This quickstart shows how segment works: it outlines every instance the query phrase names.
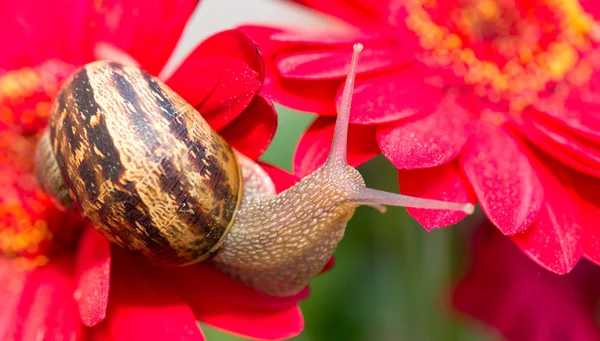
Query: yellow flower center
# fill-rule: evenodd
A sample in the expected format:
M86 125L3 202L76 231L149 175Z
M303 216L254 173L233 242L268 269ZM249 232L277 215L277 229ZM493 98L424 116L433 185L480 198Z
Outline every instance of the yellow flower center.
M6 72L0 71L0 246L0 255L14 259L16 263L24 268L31 268L47 264L49 253L68 245L77 232L76 225L79 221L60 211L52 205L49 199L37 185L33 172L35 149L41 130L45 127L50 111L52 98L56 95L62 82L75 68L71 65L58 61L48 61L36 67L26 67Z
M49 228L48 222L45 218L45 213L53 208L48 206L48 200L42 192L37 187L32 173L33 163L32 156L34 152L36 139L23 137L16 133L5 130L0 133L0 165L3 175L0 179L0 186L2 190L0 194L0 254L7 257L15 258L26 267L43 265L48 261L45 248L52 241L53 235Z
M48 256L44 253L40 253L41 250L40 245L52 241L52 234L49 229L47 222L43 219L32 219L29 212L25 211L19 202L9 202L3 203L0 207L0 216L4 217L0 223L0 254L7 257L13 258L24 267L28 268L45 265L48 261Z
M0 124L4 123L10 127L19 126L26 130L31 127L35 130L44 126L49 115L52 99L58 91L63 80L74 71L74 66L57 60L49 60L35 67L25 67L4 72L0 69Z
M536 101L541 93L548 90L548 85L566 83L577 86L588 82L594 69L598 63L594 44L598 41L599 26L592 16L585 12L577 0L541 0L535 1L513 0L452 0L438 4L436 0L407 0L406 7L408 13L406 24L418 36L420 45L425 51L422 57L424 62L430 65L448 67L467 84L474 86L475 93L492 101L508 100L511 109L519 111L526 106Z

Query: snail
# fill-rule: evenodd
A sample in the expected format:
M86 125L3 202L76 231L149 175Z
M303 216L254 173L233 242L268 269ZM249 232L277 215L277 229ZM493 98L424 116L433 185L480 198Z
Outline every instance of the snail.
M114 243L145 256L155 263L172 266L184 266L210 258L219 269L246 285L273 295L290 295L298 292L323 269L342 237L347 223L359 205L368 205L382 210L385 205L454 210L472 213L474 205L415 198L368 188L358 171L346 163L347 134L351 100L359 54L363 46L356 43L344 89L331 150L325 164L290 188L277 195L271 179L258 164L234 150L216 133L193 107L159 80L135 66L108 61L93 62L76 71L62 87L53 106L48 126L39 143L36 153L36 174L42 187L60 207L76 210L91 221L98 231Z

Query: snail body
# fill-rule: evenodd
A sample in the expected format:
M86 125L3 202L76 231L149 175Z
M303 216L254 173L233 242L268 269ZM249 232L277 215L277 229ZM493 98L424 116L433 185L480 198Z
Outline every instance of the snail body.
M276 194L274 186L266 172L253 161L236 152L213 130L194 108L164 84L137 67L105 61L94 62L77 71L64 85L54 104L48 127L37 148L36 174L43 189L65 208L75 209L90 220L101 233L116 244L143 255L155 263L180 266L198 262L210 256L218 268L245 284L270 294L285 295L296 293L321 271L343 236L346 224L357 206L364 204L378 208L388 205L472 211L472 204L459 204L414 198L367 188L360 174L346 163L346 145L349 111L358 55L362 46L357 45L345 88L332 148L327 162L319 169L282 193Z

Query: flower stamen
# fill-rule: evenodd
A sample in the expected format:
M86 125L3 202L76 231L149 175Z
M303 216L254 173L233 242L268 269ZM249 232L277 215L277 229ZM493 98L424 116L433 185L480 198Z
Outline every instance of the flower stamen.
M562 82L582 84L587 82L596 63L592 62L593 45L598 39L598 25L591 16L585 12L577 0L540 0L538 4L494 0L455 0L457 6L446 16L435 15L428 0L408 0L406 7L408 13L406 24L418 36L420 45L425 51L421 58L428 65L449 67L469 85L474 86L476 93L493 101L507 100L512 110L519 111L538 100L541 93L547 90L549 85Z
M0 69L0 122L11 126L16 124L28 126L40 122L45 122L49 116L52 98L55 96L63 80L71 74L75 67L71 65L58 60L49 60L35 67L25 67L3 72Z

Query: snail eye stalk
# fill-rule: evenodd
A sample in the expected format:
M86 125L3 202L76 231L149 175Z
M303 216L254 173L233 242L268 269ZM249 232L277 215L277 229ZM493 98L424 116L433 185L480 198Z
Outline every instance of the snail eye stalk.
M385 210L384 205L391 206L462 211L467 214L472 214L474 211L474 205L470 203L455 203L428 199L418 198L378 190L361 186L351 195L350 201L358 204L371 206L381 211ZM349 72L344 86L336 123L334 136L331 149L327 160L324 167L334 167L347 166L347 149L348 129L350 112L352 97L356 75L359 56L364 47L361 43L355 44Z

